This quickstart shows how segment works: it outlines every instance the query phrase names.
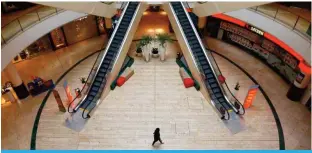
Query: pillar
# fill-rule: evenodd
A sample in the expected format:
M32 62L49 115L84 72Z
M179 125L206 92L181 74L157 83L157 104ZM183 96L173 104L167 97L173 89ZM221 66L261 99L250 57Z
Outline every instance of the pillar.
M23 99L29 96L29 93L27 89L19 75L13 63L10 62L5 69L5 72L8 80L12 83L12 87L16 94L19 99Z
M287 93L287 96L290 100L295 101L300 101L304 94L306 89L310 83L310 79L311 75L310 73L306 73L301 71L297 76L293 83L292 83L290 88Z
M198 20L198 27L201 34L204 34L204 30L206 25L207 19L207 17L199 17Z
M217 39L222 40L223 35L224 31L223 29L220 29L218 30Z
M112 25L112 19L110 18L105 18L105 26L106 30L108 33L108 38L110 38L113 32Z

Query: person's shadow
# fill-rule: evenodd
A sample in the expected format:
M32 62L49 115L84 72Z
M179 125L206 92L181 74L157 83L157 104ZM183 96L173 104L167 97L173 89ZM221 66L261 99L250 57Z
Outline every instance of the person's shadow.
M151 147L156 150L162 149L161 145L163 144L160 143L156 143Z

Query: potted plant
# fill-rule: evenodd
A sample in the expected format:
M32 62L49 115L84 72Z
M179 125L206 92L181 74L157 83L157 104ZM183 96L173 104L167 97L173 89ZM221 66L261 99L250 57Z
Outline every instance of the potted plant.
M143 54L145 58L146 61L149 61L150 53L150 44L152 43L153 39L150 35L143 35L141 38L140 42L139 43L142 47L140 48L143 48Z
M160 34L162 33L158 34L157 33L156 38L159 44L160 58L162 61L165 60L166 44L167 42L172 43L173 41L173 40L169 34L167 33Z
M142 42L143 41L139 41L136 45L136 55L138 56L142 56L142 47L144 46Z

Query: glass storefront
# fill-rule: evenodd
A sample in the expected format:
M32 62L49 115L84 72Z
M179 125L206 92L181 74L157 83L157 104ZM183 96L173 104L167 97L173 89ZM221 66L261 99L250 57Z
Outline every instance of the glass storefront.
M23 60L28 59L35 57L44 52L48 52L53 51L51 43L49 38L49 34L47 34L36 41L30 45L16 56L13 60L13 63L18 62Z
M53 29L55 30L51 31L50 36L51 34L51 38L53 42L55 49L58 49L66 46L66 42L64 36L64 34L61 28L56 28L58 29Z

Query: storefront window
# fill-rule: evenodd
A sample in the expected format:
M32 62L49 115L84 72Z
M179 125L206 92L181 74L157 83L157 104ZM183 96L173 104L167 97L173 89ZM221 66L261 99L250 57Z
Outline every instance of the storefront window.
M97 21L100 34L105 34L106 33L105 28L104 26L105 22L103 17L97 17Z
M51 37L54 45L56 49L58 49L66 46L66 44L63 32L61 29L62 28L58 28L56 29L52 31L51 31L50 35L51 33Z
M53 50L51 44L50 40L48 35L45 35L36 41L32 44L28 46L25 50L21 51L13 60L13 63L21 61L35 57L42 54L46 52L49 52Z

